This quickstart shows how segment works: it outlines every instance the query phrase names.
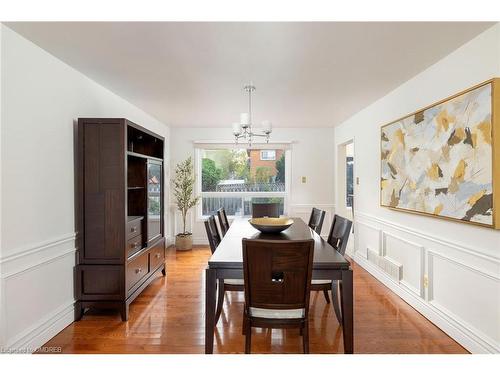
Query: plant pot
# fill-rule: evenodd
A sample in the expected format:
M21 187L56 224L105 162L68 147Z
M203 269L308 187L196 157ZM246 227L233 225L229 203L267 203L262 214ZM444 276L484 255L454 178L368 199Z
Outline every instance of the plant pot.
M191 250L192 248L192 234L178 234L176 235L175 244L176 250L182 251Z

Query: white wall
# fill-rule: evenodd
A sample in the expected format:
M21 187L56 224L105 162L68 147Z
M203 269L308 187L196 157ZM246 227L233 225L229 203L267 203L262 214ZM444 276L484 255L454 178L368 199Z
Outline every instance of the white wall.
M308 219L313 206L327 211L323 228L323 234L328 232L334 207L333 174L328 172L333 170L334 152L332 145L333 129L329 128L275 128L270 139L277 141L293 141L291 155L291 184L288 215ZM231 141L231 129L229 125L224 128L177 128L172 130L171 141L171 174L173 175L176 163L190 156L195 156L193 141L221 141L226 140ZM193 230L193 237L195 244L208 244L203 222L197 219L193 209L190 218ZM176 230L173 225L170 229L171 235L175 235ZM175 207L171 207L172 213L176 214L178 222L178 213L175 213ZM301 176L306 176L306 183L301 182Z
M360 180L360 185L355 186L356 242L355 260L468 349L474 352L500 352L500 231L390 210L379 206L379 152L380 126L490 78L500 77L500 26L497 24L437 63L338 126L335 130L335 146L355 138L355 174ZM388 258L402 264L402 280L394 280L382 267ZM427 276L428 282L427 288L423 282Z
M73 267L75 263L74 180L74 122L79 117L125 117L166 137L168 156L169 129L165 125L57 59L6 27L1 25L1 202L0 295L3 312L0 316L0 347L35 347L42 344L73 320Z

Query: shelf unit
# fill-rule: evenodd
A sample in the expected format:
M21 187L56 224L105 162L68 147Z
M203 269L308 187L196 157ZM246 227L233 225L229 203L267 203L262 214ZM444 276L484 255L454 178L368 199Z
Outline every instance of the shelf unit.
M164 138L126 119L106 118L79 118L78 123L78 166L77 237L78 258L75 270L75 291L76 297L75 320L79 320L87 308L116 308L121 312L122 320L128 320L129 305L161 271L165 276L164 200L163 172Z

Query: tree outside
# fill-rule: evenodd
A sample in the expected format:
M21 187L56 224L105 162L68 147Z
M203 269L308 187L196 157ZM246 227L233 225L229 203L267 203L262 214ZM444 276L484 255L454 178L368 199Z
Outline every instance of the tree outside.
M208 192L215 191L222 181L236 181L232 184L246 184L248 189L248 185L259 184L258 191L265 189L265 184L278 183L283 184L285 179L285 157L282 150L276 150L277 161L260 160L260 150L232 149L224 149L220 150L203 150L202 159L202 191Z

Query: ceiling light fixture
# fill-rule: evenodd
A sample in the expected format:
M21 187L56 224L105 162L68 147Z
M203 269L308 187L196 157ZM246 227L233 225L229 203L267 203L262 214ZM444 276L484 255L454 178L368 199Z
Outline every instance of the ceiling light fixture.
M251 148L252 144L252 137L265 137L267 143L269 142L271 131L272 133L272 123L267 120L261 122L262 127L261 132L264 134L252 132L252 94L256 89L252 82L249 84L244 86L244 90L248 93L248 112L240 114L240 123L236 122L232 124L233 133L235 140L236 145L240 139L246 140Z

